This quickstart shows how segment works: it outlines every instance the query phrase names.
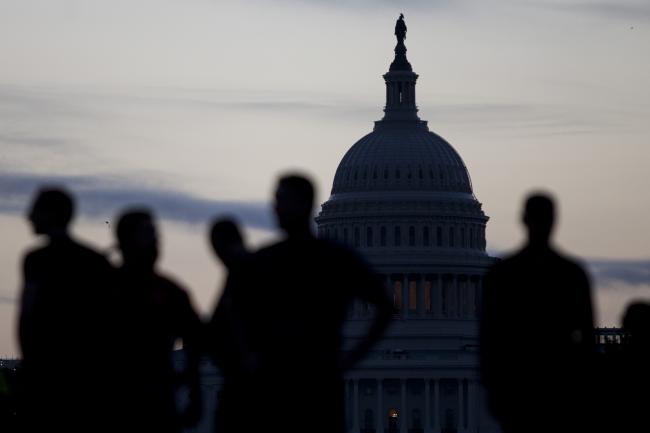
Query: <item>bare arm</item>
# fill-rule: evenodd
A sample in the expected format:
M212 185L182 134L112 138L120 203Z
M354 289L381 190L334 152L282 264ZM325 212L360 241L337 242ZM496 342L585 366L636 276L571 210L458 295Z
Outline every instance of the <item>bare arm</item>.
M360 295L363 300L375 305L375 313L371 324L366 334L346 355L342 361L342 368L347 369L351 368L365 357L366 355L381 338L386 330L392 318L393 312L393 307L386 287L378 278L368 272L368 277L360 280L359 284L365 286Z

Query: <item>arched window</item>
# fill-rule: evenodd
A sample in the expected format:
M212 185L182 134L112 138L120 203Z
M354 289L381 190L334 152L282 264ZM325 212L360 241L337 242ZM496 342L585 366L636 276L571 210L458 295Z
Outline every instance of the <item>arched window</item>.
M394 245L399 247L400 245L401 247L401 227L397 226L396 226L394 230Z
M409 246L415 246L415 228L414 226L410 226L409 229Z
M373 245L373 231L371 227L367 227L366 239L366 243L368 247L372 247Z
M424 227L423 230L423 246L427 247L430 245L429 228L430 227Z
M386 227L384 226L383 225L380 229L380 245L381 247L385 247L386 245L387 236L386 231Z

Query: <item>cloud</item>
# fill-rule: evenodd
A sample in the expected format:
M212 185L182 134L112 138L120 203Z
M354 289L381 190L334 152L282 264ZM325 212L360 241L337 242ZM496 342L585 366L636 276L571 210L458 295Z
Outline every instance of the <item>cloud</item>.
M270 230L273 226L269 206L265 202L220 200L195 196L178 190L140 185L133 181L112 179L108 177L84 176L51 176L17 173L1 173L0 178L0 212L10 214L24 213L33 193L43 185L58 185L69 189L77 199L81 215L109 219L118 211L126 206L142 205L153 209L160 218L191 224L204 224L216 215L227 214L236 218L242 223L252 228Z
M597 283L599 287L608 288L614 288L618 285L627 286L639 286L646 285L650 286L650 260L622 260L600 259L588 260L588 265L591 275Z
M646 1L631 1L627 0L607 1L574 1L561 0L557 1L544 1L537 4L555 10L583 14L591 14L607 18L613 18L629 20L634 23L640 19L650 19L650 3Z

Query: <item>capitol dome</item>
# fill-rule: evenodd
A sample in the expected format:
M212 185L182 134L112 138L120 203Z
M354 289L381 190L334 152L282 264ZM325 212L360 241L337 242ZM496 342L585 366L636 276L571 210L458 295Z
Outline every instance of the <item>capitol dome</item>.
M448 142L422 125L407 124L403 126L386 127L379 121L376 129L362 138L348 150L338 167L333 183L332 194L359 191L442 191L472 194L470 177L460 156Z
M468 170L459 154L446 140L429 130L427 123L419 118L416 102L416 82L418 78L407 59L405 44L398 40L393 61L387 73L383 75L386 86L386 101L383 118L375 123L373 130L355 143L343 157L336 171L330 198L324 203L316 220L320 236L350 245L362 252L377 269L396 269L396 262L414 264L421 263L430 265L456 263L460 266L475 265L483 268L489 261L485 248L485 229L488 218L474 195Z

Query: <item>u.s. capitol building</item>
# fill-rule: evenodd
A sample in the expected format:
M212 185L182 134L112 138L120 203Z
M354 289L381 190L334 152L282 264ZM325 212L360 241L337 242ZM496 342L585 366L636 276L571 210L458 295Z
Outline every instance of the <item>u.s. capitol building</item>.
M499 430L487 411L478 371L478 320L483 276L494 260L486 252L485 230L487 218L473 192L469 174L460 156L448 142L428 129L426 121L420 120L416 103L416 75L407 59L403 38L398 35L395 58L384 78L386 85L386 101L383 119L376 122L373 130L350 148L338 166L330 195L316 219L319 236L346 243L356 248L382 276L392 291L396 315L390 329L365 362L346 376L347 429L351 432L409 432L487 432ZM367 305L357 304L350 311L345 337L349 343L364 331L372 314Z
M319 236L345 243L357 249L383 278L393 294L396 315L387 333L364 362L346 375L346 398L347 430L351 433L407 433L498 432L499 428L488 412L479 378L478 352L479 312L483 276L494 260L486 253L485 230L488 219L473 193L469 174L460 156L448 142L428 129L427 123L418 117L415 95L417 75L406 58L405 27L400 19L403 31L395 48L395 58L384 78L386 85L386 102L383 119L376 122L373 130L350 148L338 166L330 195L316 219ZM344 336L348 344L364 333L373 313L367 304L357 303L350 310ZM211 431L216 392L222 382L216 373L204 374L206 416L198 431ZM289 407L285 416L291 417Z

